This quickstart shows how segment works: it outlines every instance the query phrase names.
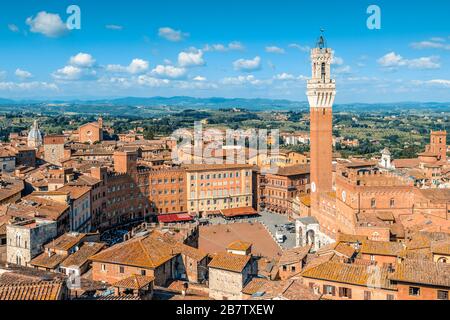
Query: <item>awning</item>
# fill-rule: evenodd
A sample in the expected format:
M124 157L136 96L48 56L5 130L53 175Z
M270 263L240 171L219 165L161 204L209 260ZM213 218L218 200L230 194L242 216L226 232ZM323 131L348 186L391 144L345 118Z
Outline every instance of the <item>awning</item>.
M158 221L161 223L167 223L186 222L192 221L194 220L193 217L186 213L181 213L183 214L169 214L159 215L158 217Z
M246 216L250 216L259 215L257 211L254 208L250 207L243 207L239 208L221 209L221 214L226 218L230 218Z

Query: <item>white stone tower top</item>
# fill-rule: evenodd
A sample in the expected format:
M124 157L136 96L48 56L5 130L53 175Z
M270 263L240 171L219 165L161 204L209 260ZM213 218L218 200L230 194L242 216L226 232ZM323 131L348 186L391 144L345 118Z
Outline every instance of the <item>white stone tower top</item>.
M326 41L322 33L317 42L316 47L311 50L312 78L307 83L307 94L309 103L311 108L331 108L334 102L335 95L336 93L335 80L331 79L331 65L333 57L333 53L332 49L326 47Z

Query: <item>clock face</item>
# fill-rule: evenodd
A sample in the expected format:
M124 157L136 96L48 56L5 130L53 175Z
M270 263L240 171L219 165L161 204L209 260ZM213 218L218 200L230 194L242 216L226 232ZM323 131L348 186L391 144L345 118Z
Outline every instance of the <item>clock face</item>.
M311 186L311 190L314 194L315 193L317 189L316 186L315 182L312 182Z
M92 134L92 131L88 131L87 134L89 136L93 135Z
M346 192L347 191L342 191L342 199L344 203L346 200L346 195L347 197Z

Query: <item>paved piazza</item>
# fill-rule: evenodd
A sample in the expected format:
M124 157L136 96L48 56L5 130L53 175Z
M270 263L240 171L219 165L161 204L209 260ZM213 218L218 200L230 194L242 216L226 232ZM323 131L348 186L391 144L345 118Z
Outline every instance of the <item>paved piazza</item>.
M282 250L295 247L295 233L285 229L284 225L290 222L286 216L267 212L260 212L261 217L231 221L227 221L222 218L212 218L209 222L209 226L200 226L200 231L199 248L211 252L225 251L226 246L233 241L238 240L244 240L253 243L253 254L259 254L266 257L276 257ZM279 228L285 236L285 242L279 245L275 240L275 234Z
M202 226L200 227L199 248L207 252L222 252L226 250L227 245L236 240L241 240L253 243L252 251L255 255L259 255L270 258L275 258L281 255L282 250L267 231L263 225L258 222L251 223L247 222L243 223L238 222L234 223L216 225Z

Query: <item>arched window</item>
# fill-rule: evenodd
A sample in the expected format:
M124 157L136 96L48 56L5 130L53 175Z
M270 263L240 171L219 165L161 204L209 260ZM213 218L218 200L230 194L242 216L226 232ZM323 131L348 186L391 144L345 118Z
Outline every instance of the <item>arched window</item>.
M21 236L20 234L16 234L16 247L20 247L21 245Z
M371 208L375 208L376 206L376 200L377 199L373 198L371 200Z
M393 208L395 207L395 199L391 198L393 199L390 199L390 207Z
M22 265L22 257L20 252L17 252L16 255L16 264L18 265Z

